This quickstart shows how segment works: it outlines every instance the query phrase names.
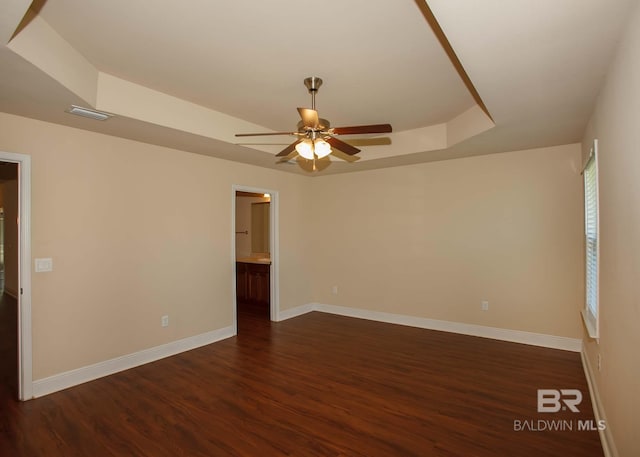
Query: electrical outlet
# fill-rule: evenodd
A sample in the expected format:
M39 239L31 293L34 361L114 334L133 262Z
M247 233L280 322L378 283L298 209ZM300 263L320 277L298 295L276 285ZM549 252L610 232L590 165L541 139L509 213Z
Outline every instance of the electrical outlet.
M332 288L332 294L334 295L338 295L338 286L336 285L335 284Z
M168 327L169 325L169 316L167 315L165 315L161 317L161 326L164 327Z
M488 311L489 307L489 303L488 300L482 300L481 303L481 309L484 311Z
M601 367L602 363L601 355L602 354L598 353L597 358L597 368L599 372L601 371Z

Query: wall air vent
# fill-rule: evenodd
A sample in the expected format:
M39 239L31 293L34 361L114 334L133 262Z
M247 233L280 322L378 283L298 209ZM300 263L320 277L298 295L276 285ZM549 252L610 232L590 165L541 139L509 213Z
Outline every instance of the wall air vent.
M102 112L87 108L80 107L75 105L71 105L71 107L65 112L72 114L92 119L97 120L103 121L108 119L114 115Z

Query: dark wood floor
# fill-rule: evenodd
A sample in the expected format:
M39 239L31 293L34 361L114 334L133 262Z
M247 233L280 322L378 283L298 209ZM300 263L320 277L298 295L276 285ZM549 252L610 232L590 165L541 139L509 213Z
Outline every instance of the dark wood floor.
M336 316L315 312L277 324L243 309L237 337L21 404L6 396L0 399L0 456L58 457L141 456L369 456L602 456L597 431L514 431L514 420L594 419L579 354ZM585 394L580 413L536 414L537 388L577 388Z
M256 327L261 328L265 325L268 325L270 317L270 309L268 304L259 304L248 302L238 302L237 306L238 334L252 333Z

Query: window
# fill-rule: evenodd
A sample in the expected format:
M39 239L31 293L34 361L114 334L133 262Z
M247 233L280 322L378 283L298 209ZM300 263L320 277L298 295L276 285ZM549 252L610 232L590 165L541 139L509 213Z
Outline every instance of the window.
M586 262L585 269L586 273L585 284L585 307L582 313L590 338L599 338L599 292L598 288L599 280L599 228L598 205L598 174L597 141L595 139L586 165L583 174L584 181L585 231L585 256Z

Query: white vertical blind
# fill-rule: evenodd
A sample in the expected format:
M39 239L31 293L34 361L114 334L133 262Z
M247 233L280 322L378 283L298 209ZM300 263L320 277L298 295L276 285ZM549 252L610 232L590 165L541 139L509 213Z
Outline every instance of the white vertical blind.
M598 258L598 233L599 229L598 225L598 182L597 169L596 146L596 142L584 171L585 216L586 275L586 294L585 315L587 326L592 336L597 337L598 329L598 314L599 310L598 289L598 269L599 265Z

